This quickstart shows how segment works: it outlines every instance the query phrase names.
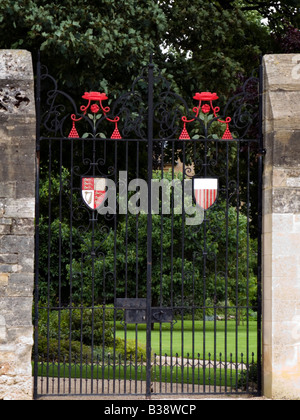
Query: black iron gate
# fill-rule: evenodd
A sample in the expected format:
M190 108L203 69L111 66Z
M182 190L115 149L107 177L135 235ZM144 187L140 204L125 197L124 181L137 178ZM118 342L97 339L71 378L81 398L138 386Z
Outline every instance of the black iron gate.
M260 393L261 341L261 186L262 164L261 101L261 75L248 79L234 97L226 102L211 92L196 93L190 104L173 92L168 82L151 63L134 82L131 90L110 103L106 94L98 92L83 92L80 109L70 96L60 90L46 68L37 63L37 151L38 157L37 192L35 315L35 398L42 395L121 394L145 394Z

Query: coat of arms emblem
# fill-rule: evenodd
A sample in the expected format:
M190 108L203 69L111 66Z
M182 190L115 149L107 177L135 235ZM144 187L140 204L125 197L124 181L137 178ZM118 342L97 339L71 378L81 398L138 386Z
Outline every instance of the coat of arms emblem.
M106 178L88 177L84 177L86 178L82 178L82 196L85 203L90 209L95 210L102 204L105 199L106 195Z
M195 200L199 207L203 208L205 210L209 209L215 202L217 198L218 188L218 178L193 178L193 186L194 196Z

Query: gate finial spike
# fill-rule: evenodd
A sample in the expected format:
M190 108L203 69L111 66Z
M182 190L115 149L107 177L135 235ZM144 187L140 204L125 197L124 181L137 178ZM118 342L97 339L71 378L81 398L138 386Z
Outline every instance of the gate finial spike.
M189 140L190 138L189 134L186 128L186 123L184 123L184 127L179 138L181 140Z
M233 138L231 132L230 132L228 124L227 123L227 127L222 138L224 140L232 140Z
M75 121L73 121L73 125L68 137L69 138L79 138L79 134L78 133L75 125Z
M113 135L112 133L111 139L122 139L122 136L121 136L119 131L117 126L114 130Z

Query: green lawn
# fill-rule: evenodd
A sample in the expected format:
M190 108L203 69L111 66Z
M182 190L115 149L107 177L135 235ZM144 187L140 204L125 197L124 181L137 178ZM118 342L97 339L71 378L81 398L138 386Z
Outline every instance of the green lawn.
M103 379L114 381L124 380L125 378L130 382L137 382L146 381L146 367L127 365L126 371L123 365L99 366L83 365L81 369L79 365L77 366L66 364L60 366L56 363L45 364L39 363L38 368L38 377L61 378L76 378L85 381L92 379L101 381ZM233 369L228 369L225 373L225 369L218 368L215 372L213 367L206 368L205 371L201 368L190 368L177 366L172 368L168 366L154 366L151 371L151 379L153 382L166 383L173 383L174 387L178 384L182 384L201 385L205 384L211 386L227 386L231 388L235 388L241 376L241 372Z
M236 361L236 353L239 362L243 355L243 361L246 362L247 348L249 348L250 362L252 358L251 354L254 353L254 360L256 360L257 354L257 325L256 321L250 321L249 325L248 338L246 323L237 326L235 321L229 321L226 323L223 321L205 321L205 330L204 329L203 321L195 321L193 326L193 321L184 321L184 329L181 321L177 321L177 323L171 328L170 324L155 324L154 330L151 335L152 345L152 352L157 354L178 356L193 357L197 358L199 353L200 359L204 359L203 355L205 351L205 359L208 359L210 353L212 359L216 356L217 360L225 360L225 352L227 355L227 361ZM146 325L139 325L137 331L135 325L129 324L126 327L117 322L116 329L116 336L124 339L137 340L142 344L146 344Z
M226 386L233 390L246 382L241 370L236 370L235 361L247 363L247 345L249 349L249 363L257 361L257 325L255 321L249 322L248 341L246 323L237 327L235 321L216 321L205 321L205 332L203 321L186 321L183 326L180 320L172 327L168 324L156 324L152 336L152 351L153 365L151 370L152 382L164 383L200 385L205 383L209 386ZM127 359L126 363L122 359L112 357L113 349L110 349L110 359L105 359L104 364L101 356L98 362L95 356L93 365L85 360L70 364L65 362L58 365L57 361L39 363L39 376L83 378L83 380L94 379L122 380L126 378L130 382L141 382L146 380L146 354L142 360ZM116 328L116 337L132 340L128 345L127 350L137 340L145 349L146 339L146 325L141 324L137 326L130 324L126 326L117 321ZM155 354L179 356L178 363L173 360L172 366L162 357L161 361L153 359ZM191 359L195 359L181 365L181 359L182 355ZM225 370L224 364L220 365L219 361L225 361L225 344L228 364ZM206 370L198 360L206 360ZM255 381L256 373L249 370ZM252 351L255 355L252 360ZM242 369L246 369L244 364Z

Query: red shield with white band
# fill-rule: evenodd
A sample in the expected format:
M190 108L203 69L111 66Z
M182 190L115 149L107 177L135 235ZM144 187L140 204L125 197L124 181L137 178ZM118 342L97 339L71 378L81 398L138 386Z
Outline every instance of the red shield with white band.
M215 202L217 197L218 187L218 179L212 178L193 178L194 188L194 195L196 202L199 206L205 210L209 209Z
M90 209L95 210L101 205L104 200L106 196L106 178L97 178L89 177L87 178L82 178L82 196L85 203Z

